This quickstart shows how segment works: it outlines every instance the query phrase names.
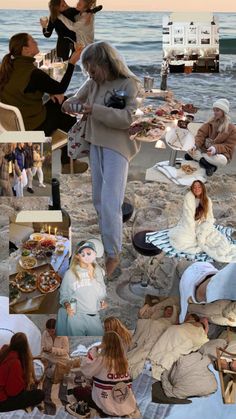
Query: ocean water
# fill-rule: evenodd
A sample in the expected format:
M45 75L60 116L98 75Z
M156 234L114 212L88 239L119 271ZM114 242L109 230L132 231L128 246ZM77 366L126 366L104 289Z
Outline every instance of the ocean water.
M162 58L162 18L165 13L131 12L104 12L96 14L95 39L112 42L125 58L131 70L142 79L146 74L155 77L155 88L160 86L160 66ZM220 29L220 74L171 74L168 78L168 87L174 91L176 97L186 102L192 102L203 110L210 109L214 100L220 97L225 97L230 100L233 119L235 119L236 105L231 99L235 97L236 73L236 14L218 13ZM0 10L0 60L8 51L9 38L14 34L20 32L28 32L37 40L41 51L47 51L55 47L56 41L56 35L52 35L51 38L43 38L39 21L40 16L48 15L47 10ZM69 93L73 93L80 85L84 79L81 70L78 66L73 76L69 89Z

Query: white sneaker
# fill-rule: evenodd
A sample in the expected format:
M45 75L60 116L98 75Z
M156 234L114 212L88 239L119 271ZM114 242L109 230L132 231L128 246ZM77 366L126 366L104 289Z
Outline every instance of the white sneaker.
M44 184L39 184L39 188L40 187L46 188L46 185Z

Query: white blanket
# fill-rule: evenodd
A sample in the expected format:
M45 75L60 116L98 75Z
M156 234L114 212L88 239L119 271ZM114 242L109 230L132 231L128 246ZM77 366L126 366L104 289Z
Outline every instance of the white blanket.
M209 340L202 326L197 327L189 323L185 323L178 325L170 326L161 336L153 347L149 355L150 360L152 364L152 374L155 379L160 380L162 372L170 369L176 360L177 361L180 357L180 356L188 354L197 350L205 343Z
M147 319L138 319L136 328L135 333L132 339L134 343L133 349L130 350L127 355L130 369L134 379L142 372L145 362L149 358L149 354L156 342L159 338L172 323L170 319L165 318L161 318L157 320Z
M206 220L201 222L195 221L196 201L194 194L190 191L184 197L183 209L180 220L177 225L168 231L170 245L178 251L194 254L204 252L216 261L225 263L236 262L236 245L226 232L226 236L219 231L214 224L214 219L212 209L212 203L209 197L209 208L206 216ZM155 244L155 233L146 234L146 242ZM157 236L160 237L160 232L156 232Z
M180 167L179 169L175 167L169 165L169 161L164 161L156 163L152 168L153 171L158 171L162 173L170 180L174 183L181 186L191 186L194 180L200 180L204 183L206 182L205 169L201 168L198 163L199 162L185 161L184 159L178 158L177 157L176 162L182 164L187 164L197 169L196 171L191 174L186 174ZM149 180L147 176L146 175L146 180Z

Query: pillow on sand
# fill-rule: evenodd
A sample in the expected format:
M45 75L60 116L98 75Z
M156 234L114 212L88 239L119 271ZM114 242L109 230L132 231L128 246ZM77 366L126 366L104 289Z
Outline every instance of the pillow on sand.
M209 357L203 356L198 352L196 352L181 357L172 367L170 371L164 371L161 378L162 387L165 393L168 397L175 397L181 399L196 396L206 396L213 393L217 390L217 382L213 373L208 368L210 361Z

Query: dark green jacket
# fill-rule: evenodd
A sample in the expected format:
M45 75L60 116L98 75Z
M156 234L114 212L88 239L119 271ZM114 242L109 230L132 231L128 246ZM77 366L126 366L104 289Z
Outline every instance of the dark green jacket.
M46 117L46 110L43 104L42 99L43 93L40 91L29 93L25 93L25 90L29 83L32 71L36 68L34 64L35 59L31 57L19 56L14 59L13 67L13 71L10 78L9 82L5 86L1 94L1 102L17 107L20 111L22 115L24 122L26 130L33 130L40 126L44 121Z

